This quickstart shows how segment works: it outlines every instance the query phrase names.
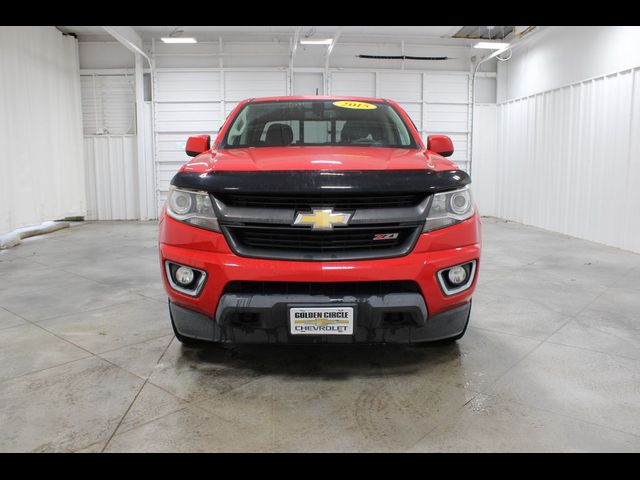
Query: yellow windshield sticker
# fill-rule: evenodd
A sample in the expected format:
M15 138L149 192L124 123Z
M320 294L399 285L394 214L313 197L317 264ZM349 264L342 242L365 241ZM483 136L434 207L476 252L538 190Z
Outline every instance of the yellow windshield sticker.
M332 103L335 105L342 108L357 109L377 109L376 105L368 103L361 102L355 101L337 101Z

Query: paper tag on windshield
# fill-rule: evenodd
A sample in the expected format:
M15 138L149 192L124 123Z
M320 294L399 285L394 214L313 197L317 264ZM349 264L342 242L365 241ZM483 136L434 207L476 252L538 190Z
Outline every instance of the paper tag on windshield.
M342 108L357 109L377 109L376 105L368 103L363 102L351 101L337 101L332 104Z

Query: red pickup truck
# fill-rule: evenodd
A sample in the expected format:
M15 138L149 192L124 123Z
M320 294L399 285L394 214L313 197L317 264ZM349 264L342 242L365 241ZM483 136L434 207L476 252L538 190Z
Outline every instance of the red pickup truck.
M192 157L173 178L160 219L159 253L174 331L180 342L281 343L406 343L461 339L468 325L472 296L478 277L481 244L479 215L471 195L469 176L446 158L454 152L451 140L443 135L429 135L426 147L408 115L393 101L375 98L314 96L258 98L242 101L228 117L211 146L209 135L189 137L185 152Z

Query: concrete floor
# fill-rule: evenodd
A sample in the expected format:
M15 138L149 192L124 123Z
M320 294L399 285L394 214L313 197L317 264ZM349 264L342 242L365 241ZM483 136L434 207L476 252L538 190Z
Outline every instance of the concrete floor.
M22 245L0 253L0 451L618 451L640 451L640 255L496 219L483 219L484 253L468 334L457 345L418 347L247 347L187 349L174 340L161 284L156 248L156 224L121 222L86 223L48 235L26 239Z

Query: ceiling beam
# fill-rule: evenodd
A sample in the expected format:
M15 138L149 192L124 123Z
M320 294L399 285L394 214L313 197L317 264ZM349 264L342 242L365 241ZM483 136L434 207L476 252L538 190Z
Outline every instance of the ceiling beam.
M148 55L144 52L142 39L132 27L128 26L101 26L104 30L117 40L124 46L135 54L139 54L146 58L151 66L151 60Z
M451 29L446 32L442 37L447 38L453 37L463 26L452 26Z
M331 43L327 49L326 53L325 68L326 69L328 69L329 65L329 58L337 42L341 35L343 27L339 27L334 36Z
M301 27L300 26L296 26L295 32L294 34L290 60L290 68L293 68L294 58L297 49Z

